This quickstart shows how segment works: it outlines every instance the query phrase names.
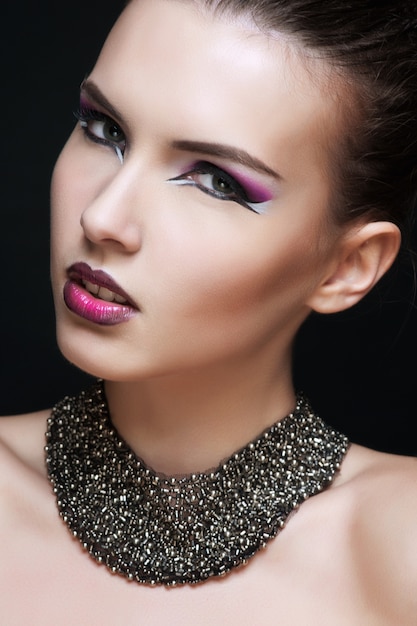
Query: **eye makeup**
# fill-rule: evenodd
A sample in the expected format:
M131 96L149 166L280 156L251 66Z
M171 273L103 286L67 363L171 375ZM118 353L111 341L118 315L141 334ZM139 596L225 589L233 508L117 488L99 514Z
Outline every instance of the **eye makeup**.
M236 203L258 214L266 213L268 205L275 195L276 190L254 179L251 175L229 166L229 162L236 162L265 176L271 177L276 181L282 178L264 163L243 150L222 144L177 140L172 143L173 148L182 151L201 152L228 162L226 166L216 164L202 159L194 161L179 175L166 182L192 186L218 200ZM101 102L108 102L95 85L89 81L85 81L81 88L79 109L75 114L87 139L96 143L112 148L120 162L124 163L124 154L126 146L126 138L119 124L112 115L113 109L109 103L111 113ZM98 92L98 106L94 103ZM105 108L105 113L95 107Z
M259 214L266 212L266 203L273 199L273 193L268 189L252 179L248 176L213 164L205 161L196 161L186 168L184 173L167 181L172 183L195 186L203 192L220 200L225 201L225 200L235 202L252 211Z
M87 138L95 143L111 147L115 152L120 162L123 163L126 140L123 132L121 128L112 118L98 110L81 94L79 109L74 114L78 120L83 131Z
M271 200L273 196L271 192L257 182L245 175L235 172L229 170L225 170L230 176L234 178L245 191L247 195L251 200L252 203L263 203Z

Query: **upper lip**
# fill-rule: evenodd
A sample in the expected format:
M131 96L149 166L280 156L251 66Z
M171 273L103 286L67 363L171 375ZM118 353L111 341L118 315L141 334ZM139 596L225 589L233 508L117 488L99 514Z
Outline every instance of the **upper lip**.
M99 286L100 287L104 287L125 299L127 304L133 307L138 308L132 299L114 280L109 274L102 270L93 270L86 262L78 262L71 265L67 270L67 274L70 279L78 282L87 281Z

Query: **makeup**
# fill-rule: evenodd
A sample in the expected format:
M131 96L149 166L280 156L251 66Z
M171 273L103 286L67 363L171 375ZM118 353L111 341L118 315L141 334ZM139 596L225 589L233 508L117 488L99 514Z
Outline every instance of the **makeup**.
M127 321L138 312L138 308L120 286L106 273L100 270L93 270L85 263L76 263L67 270L68 279L64 286L63 292L64 302L69 310L84 319L99 325L115 325Z
M114 148L117 156L118 156L120 163L123 164L124 160L124 155L120 148L118 146L114 146L116 147Z
M224 167L220 167L212 163L204 161L197 161L190 165L183 174L169 180L168 182L179 184L195 186L203 192L219 200L235 202L248 209L256 213L261 214L266 212L266 203L273 199L273 193L262 185L248 176Z
M121 164L124 162L124 153L126 146L126 141L125 136L119 124L106 114L96 109L85 97L81 95L79 108L74 114L78 121L87 139L95 143L109 147L114 150Z
M227 168L226 172L238 182L241 187L245 189L247 195L251 203L263 203L268 201L272 199L272 193L267 189L263 186L246 175L241 174Z

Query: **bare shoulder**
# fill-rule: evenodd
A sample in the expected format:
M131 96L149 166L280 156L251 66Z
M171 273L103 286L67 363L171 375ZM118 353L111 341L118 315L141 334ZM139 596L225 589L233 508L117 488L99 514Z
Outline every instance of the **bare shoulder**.
M385 514L384 518L388 520L401 518L405 512L417 514L417 457L399 455L375 451L358 445L352 445L345 462L344 467L345 471L342 483L347 489L353 489L358 496L363 495L374 506L378 503L384 506Z
M370 584L377 585L382 598L404 602L404 607L414 605L412 609L417 615L417 599L415 593L417 586L417 458L384 453L353 445L345 461L344 476L340 484L341 492L345 496L350 508L349 518L351 525L349 533L354 554Z
M5 465L14 464L30 471L44 473L44 465L43 454L45 443L45 436L47 419L50 415L50 410L47 409L39 411L25 414L0 417L0 466L4 471Z
M353 445L347 457L343 484L346 490L352 491L355 500L360 508L373 523L376 517L379 522L378 527L372 530L378 533L378 528L391 531L398 530L390 541L395 541L395 536L398 536L398 542L407 541L409 534L401 538L399 531L407 526L416 539L417 531L417 458L380 452L368 449L361 446ZM417 557L417 546L415 554Z
M45 457L45 433L47 420L50 414L49 409L28 414L0 417L0 534L9 538L8 547L11 552L9 559L17 552L16 542L39 540L39 529L48 535L54 517L52 492L47 476ZM0 566L0 580L8 563L3 545L2 560L3 570Z

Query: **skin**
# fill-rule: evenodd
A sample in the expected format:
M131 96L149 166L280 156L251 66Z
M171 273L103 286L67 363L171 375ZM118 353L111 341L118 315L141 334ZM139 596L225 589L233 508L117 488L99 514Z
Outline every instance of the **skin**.
M163 0L133 0L117 22L83 90L83 102L112 118L126 137L123 162L114 147L91 140L103 137L103 123L89 122L87 131L78 124L59 157L52 180L52 274L59 346L67 358L83 369L104 379L113 422L135 452L160 473L181 474L212 468L294 407L291 349L297 329L312 310L328 314L356 304L389 268L399 248L399 230L387 221L334 226L329 208L332 195L329 146L342 132L337 101L329 90L330 69L319 62L307 61L283 37L262 35L248 20L219 20L190 4ZM416 546L417 471L416 460L379 453L352 445L332 487L304 503L279 536L244 568L194 588L154 589L126 582L94 563L70 536L58 517L43 461L45 423L49 410L33 414L0 420L0 535L4 537L0 570L0 613L9 624L200 624L347 624L410 625L415 623L417 566L412 556ZM128 321L111 327L95 324L69 311L62 297L69 267L78 261L107 272L139 307ZM197 161L209 162L262 189L262 212L258 214L236 202L209 195L215 181L209 172L195 174L184 183L184 176ZM246 151L276 175L186 146L183 142L215 142ZM105 106L97 88L110 104Z

